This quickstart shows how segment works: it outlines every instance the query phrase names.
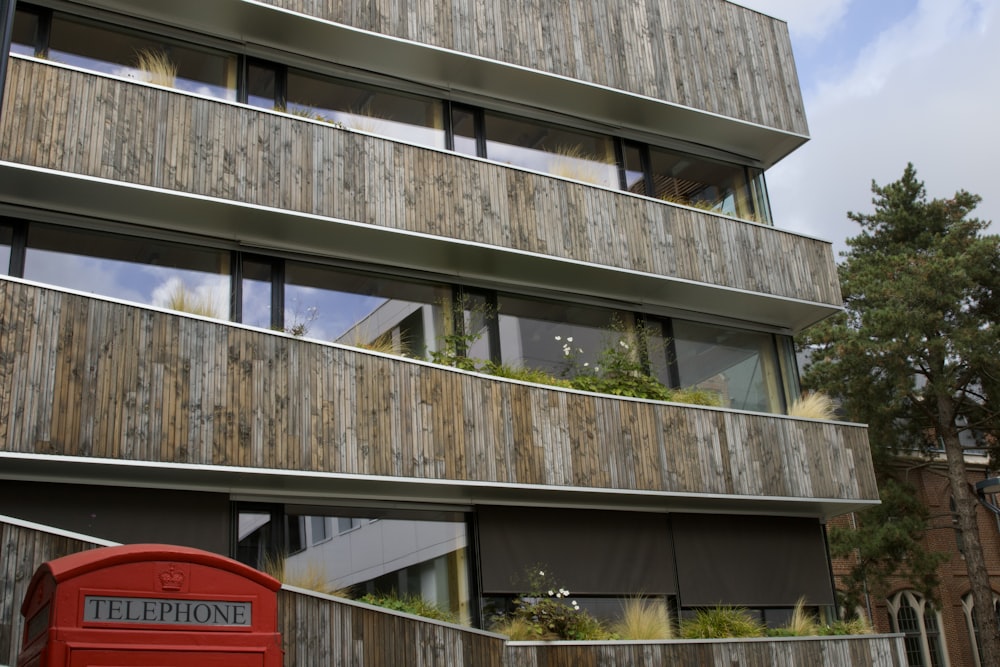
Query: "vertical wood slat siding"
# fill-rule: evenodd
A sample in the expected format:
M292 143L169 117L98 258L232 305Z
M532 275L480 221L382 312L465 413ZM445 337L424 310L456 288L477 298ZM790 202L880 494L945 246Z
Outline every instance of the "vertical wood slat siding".
M284 588L278 592L279 631L283 634L284 665L299 667L386 667L398 665L423 665L427 667L579 667L613 665L716 665L720 664L885 667L905 666L901 637L877 636L791 640L566 644L507 644L503 638L472 630L422 620L417 617L388 613L363 605ZM0 664L16 665L23 627L20 606L33 573L43 562L98 546L93 543L0 521Z
M11 58L0 133L0 159L67 172L354 221L376 226L422 233L789 298L836 305L842 302L830 244L779 230L625 194L361 134L323 124L194 97L24 59ZM86 113L53 113L59 97L37 92L56 88Z
M549 0L458 0L418 3L411 0L262 0L267 4L358 28L602 85L771 127L804 134L808 131L786 23L723 0L577 0L568 3Z
M67 555L97 547L97 544L20 526L0 520L0 664L17 665L17 656L20 651L24 620L19 611L34 572L44 562Z
M865 427L609 397L516 383L390 357L45 288L0 278L0 451L105 457L125 460L208 464L352 474L703 494L877 500ZM55 377L74 379L67 388Z

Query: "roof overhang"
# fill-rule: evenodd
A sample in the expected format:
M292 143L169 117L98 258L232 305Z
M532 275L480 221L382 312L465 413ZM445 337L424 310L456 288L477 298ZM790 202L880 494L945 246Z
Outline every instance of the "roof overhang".
M767 169L807 141L807 136L571 78L339 24L251 0L71 0L76 4L99 7L175 26L209 33L229 40L289 52L343 66L431 86L445 91L496 99L578 117L608 126L661 136L730 153Z
M582 487L569 487L353 475L195 464L149 462L34 454L0 453L0 478L37 481L129 487L179 489L224 493L246 499L256 497L274 502L317 504L354 500L387 503L415 503L462 506L489 504L671 512L753 514L830 518L877 504L876 500L727 495L717 494L691 494Z
M562 258L326 217L161 189L0 161L0 203L58 213L131 223L135 225L223 239L252 250L273 249L337 257L343 259L426 272L459 280L503 285L508 289L538 289L612 300L640 311L655 312L668 308L673 315L698 314L699 319L709 315L793 334L841 310L838 306L776 296Z

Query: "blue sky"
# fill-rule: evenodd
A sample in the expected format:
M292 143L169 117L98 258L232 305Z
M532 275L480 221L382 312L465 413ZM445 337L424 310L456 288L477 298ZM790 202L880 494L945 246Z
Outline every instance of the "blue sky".
M870 212L872 179L884 184L899 178L907 162L913 162L931 197L946 197L963 188L984 198L975 215L995 222L990 231L1000 234L1000 0L735 0L740 4L788 22L812 138L808 143L766 173L776 225L834 242L835 251L845 250L844 239L859 232L857 225L846 218L846 211Z

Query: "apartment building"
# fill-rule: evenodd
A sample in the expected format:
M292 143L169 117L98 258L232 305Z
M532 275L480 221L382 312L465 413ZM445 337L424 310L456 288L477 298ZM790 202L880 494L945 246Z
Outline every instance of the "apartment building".
M0 122L0 495L0 514L110 540L185 544L236 557L258 567L279 559L288 572L319 573L326 587L419 594L478 625L525 588L525 573L542 565L596 615L610 616L628 595L663 596L680 615L721 603L747 606L771 625L781 625L798 599L828 614L835 604L824 523L878 501L865 427L786 416L799 391L792 335L839 310L841 299L830 243L773 227L763 173L808 139L786 25L723 0L548 1L43 0L17 3ZM564 386L572 376L599 376L615 351L673 390L698 388L712 405L616 396ZM525 368L565 382L525 380Z

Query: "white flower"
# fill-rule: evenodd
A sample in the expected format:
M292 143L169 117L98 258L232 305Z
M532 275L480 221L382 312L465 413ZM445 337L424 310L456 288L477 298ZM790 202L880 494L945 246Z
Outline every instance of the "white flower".
M538 576L545 576L545 572L540 570L538 574L540 575Z
M619 345L626 349L630 348L629 347L627 343L623 340L619 340Z
M568 596L569 595L569 591L565 589L561 588L559 589L560 593L564 596Z
M589 362L584 362L583 367L589 367Z
M572 343L573 341L573 337L567 337L567 342Z
M577 352L581 354L583 353L583 352L582 348L577 348Z
M549 596L553 596L554 595L554 591L553 590L549 590L548 593Z
M560 341L562 338L561 336L557 335L553 337L556 341Z

